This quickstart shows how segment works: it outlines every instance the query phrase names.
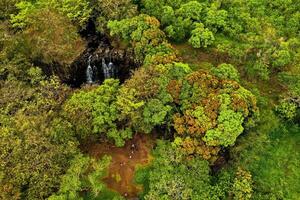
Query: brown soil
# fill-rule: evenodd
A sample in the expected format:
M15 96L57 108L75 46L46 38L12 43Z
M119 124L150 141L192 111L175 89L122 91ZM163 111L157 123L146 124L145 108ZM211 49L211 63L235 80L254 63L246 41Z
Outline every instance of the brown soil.
M150 137L149 135L141 134L136 134L132 140L126 142L125 146L121 148L115 147L108 143L94 144L89 147L88 152L91 156L96 158L100 158L104 155L111 155L112 159L109 169L109 174L104 180L108 188L118 192L125 197L129 199L135 198L142 191L142 187L134 184L133 180L136 166L141 166L146 165L152 160L150 153L154 145L155 141L154 137Z

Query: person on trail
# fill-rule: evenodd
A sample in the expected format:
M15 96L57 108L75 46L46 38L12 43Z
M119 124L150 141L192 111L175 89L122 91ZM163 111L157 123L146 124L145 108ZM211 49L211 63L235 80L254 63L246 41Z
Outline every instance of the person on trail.
M135 150L135 144L132 144L130 148L131 148L132 151Z

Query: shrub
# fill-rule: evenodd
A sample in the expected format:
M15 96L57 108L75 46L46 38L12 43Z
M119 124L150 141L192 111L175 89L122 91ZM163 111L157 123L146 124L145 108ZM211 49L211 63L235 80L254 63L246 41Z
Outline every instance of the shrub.
M189 44L191 44L194 48L198 48L205 47L205 48L213 44L214 39L215 41L214 34L208 29L203 27L205 26L201 23L197 23L195 29L191 31L191 36L189 40L188 39Z
M276 110L280 117L287 120L292 120L296 117L297 113L297 109L298 107L295 103L282 100L276 108Z
M218 67L214 68L211 69L212 73L216 76L221 79L226 79L233 80L239 82L240 79L238 70L232 65L231 64L227 64L223 63L225 64L220 64Z

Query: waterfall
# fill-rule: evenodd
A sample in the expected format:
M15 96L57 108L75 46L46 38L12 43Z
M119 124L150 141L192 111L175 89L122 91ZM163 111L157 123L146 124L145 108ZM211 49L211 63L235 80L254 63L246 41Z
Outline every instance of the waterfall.
M109 78L109 76L110 76L108 67L105 62L105 60L106 59L102 58L102 66L103 74L105 79Z
M108 65L107 65L104 58L102 58L102 68L105 80L106 79L114 77L114 68L115 68L113 63L111 62L110 61Z
M109 67L111 77L114 77L115 75L115 68L114 64L110 61L108 65L108 69Z
M88 59L88 65L86 71L86 82L90 84L95 82L97 77L97 75L99 72L96 66L91 63L92 56L90 55ZM113 78L117 72L116 71L115 72L116 68L112 61L110 61L107 65L105 59L106 58L102 58L102 70L104 77L104 79Z
M92 82L93 84L93 68L91 66L91 57L93 56L89 56L88 62L88 66L86 70L86 79L87 83L91 84Z

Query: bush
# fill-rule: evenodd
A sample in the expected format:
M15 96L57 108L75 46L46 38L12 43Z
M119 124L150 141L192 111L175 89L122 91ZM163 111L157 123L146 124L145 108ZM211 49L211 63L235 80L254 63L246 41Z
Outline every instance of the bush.
M289 51L285 50L277 50L279 51L275 51L272 55L272 59L273 59L272 63L274 67L278 67L279 68L284 66L290 63L292 59Z
M239 82L240 78L238 70L232 65L230 64L226 64L224 63L215 68L212 68L211 70L214 75L221 79L226 79L233 80Z
M232 187L233 199L238 200L250 200L252 196L253 191L252 186L253 188L253 183L251 174L247 171L243 170L244 169L239 168L236 173L236 178L235 176L234 182Z
M203 27L205 26L201 23L197 23L195 29L191 31L191 36L188 42L195 48L199 48L203 47L207 48L205 47L212 45L214 40L215 40L213 33L208 29Z
M276 108L276 110L280 117L287 120L292 120L296 117L297 113L297 109L298 107L295 103L282 100Z

